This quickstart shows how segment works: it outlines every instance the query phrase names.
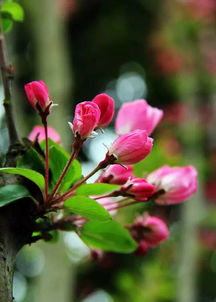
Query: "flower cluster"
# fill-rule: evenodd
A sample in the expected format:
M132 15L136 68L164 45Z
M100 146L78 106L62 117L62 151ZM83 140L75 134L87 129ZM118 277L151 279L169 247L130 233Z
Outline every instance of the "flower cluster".
M104 158L93 171L68 186L66 179L73 163L85 141L90 137L94 137L97 130L110 124L114 115L114 99L104 93L98 95L90 101L85 101L76 105L73 121L69 123L74 136L73 148L72 153L51 189L50 185L49 147L48 138L52 139L55 143L60 144L60 137L56 131L47 125L47 118L50 113L50 108L52 104L47 87L42 81L35 81L25 85L26 95L33 108L39 112L44 126L36 126L29 136L29 140L40 143L45 138L45 184L43 209L46 213L53 210L67 208L79 191L82 198L83 194L88 196L88 201L94 199L97 204L104 207L111 215L116 214L117 210L137 203L159 205L171 205L183 202L197 191L197 172L193 166L179 167L164 166L152 172L144 178L137 178L134 172L133 165L144 159L151 152L153 145L153 140L150 135L163 117L163 111L149 105L143 98L123 105L118 112L115 124L115 131L119 135L110 146ZM169 231L167 225L160 217L152 216L146 212L142 216L138 217L132 225L127 228L138 245L136 253L144 255L151 248L156 246L169 237ZM69 222L79 227L85 225L89 218L89 214L83 216L83 207L80 212L73 206L73 215L64 216L60 219L55 218L54 225L62 230L64 223ZM109 192L99 193L90 190L88 194L83 193L87 180L99 170L103 170L92 188L105 188L100 184L106 184Z

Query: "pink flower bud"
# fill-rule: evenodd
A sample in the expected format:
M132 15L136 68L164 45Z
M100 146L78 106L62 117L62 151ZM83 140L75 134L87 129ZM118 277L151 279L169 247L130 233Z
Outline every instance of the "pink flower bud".
M28 139L34 142L37 138L38 142L45 140L45 131L43 126L35 126L32 130L28 137ZM48 126L48 138L52 139L55 142L59 144L61 144L61 139L59 135L52 127Z
M163 220L157 217L153 216L149 216L146 212L143 216L139 216L136 220L133 225L129 226L128 229L130 230L133 237L138 243L139 245L137 252L139 252L143 251L143 255L147 252L148 248L152 248L155 247L165 240L169 237L169 230L167 226Z
M98 182L104 183L119 184L119 185L123 184L127 181L129 177L133 177L133 168L131 165L127 165L124 167L120 166L122 165L115 164L114 165L110 165L109 167L105 169L99 177L97 181Z
M151 184L150 184L143 178L134 178L130 179L122 186L121 191L125 192L124 193L124 196L132 196L137 200L144 201L148 199L155 191L155 186Z
M98 127L104 127L108 125L111 121L113 117L114 113L114 101L111 97L104 93L102 93L98 95L91 101L97 104L101 112L100 121L99 119Z
M32 81L34 82L27 83L24 87L27 97L29 101L33 108L37 109L36 105L38 104L42 110L42 111L46 111L45 110L51 102L49 94L48 88L44 82L42 81Z
M147 178L148 181L156 186L156 190L162 194L156 194L155 201L157 204L166 205L174 204L183 202L185 200L197 191L197 170L193 166L179 167L174 167L164 166L150 173Z
M92 102L86 101L76 105L75 112L75 114L73 122L73 130L75 137L79 137L83 140L84 140L90 136L92 132L98 125L98 124L100 117L100 110L97 104Z
M142 220L143 225L146 229L144 232L144 239L148 244L149 246L154 247L158 245L160 243L165 240L169 237L169 231L167 226L163 220L157 217L153 216L144 215L143 219ZM137 220L138 225L139 224L139 220Z
M136 130L129 133L123 135L117 138L112 144L108 152L109 157L110 156L114 156L116 158L115 163L128 164L133 164L138 162L145 158L151 151L152 149L153 143L153 139L147 136L147 132L144 130Z
M141 99L132 102L130 102L123 104L118 113L117 116L115 124L115 129L117 133L117 134L121 135L131 131L139 129L142 130L146 130L149 136L160 121L163 115L163 111L157 108L155 108L149 105L145 100Z

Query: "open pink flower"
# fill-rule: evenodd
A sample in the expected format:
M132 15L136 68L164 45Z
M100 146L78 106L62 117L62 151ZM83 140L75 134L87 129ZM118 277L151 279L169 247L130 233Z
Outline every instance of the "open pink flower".
M155 197L155 201L157 204L166 205L180 203L184 201L197 191L197 170L193 166L179 167L174 167L164 166L150 173L147 178L148 181L156 186L156 191L162 191L162 193Z
M118 113L117 116L115 124L115 129L117 133L117 134L121 135L138 129L147 131L148 135L152 133L152 132L157 125L161 119L163 115L163 111L157 108L155 108L149 105L145 100L141 99L123 104Z
M145 158L151 151L152 149L153 143L153 139L149 137L148 136L146 131L144 130L136 130L118 137L112 144L108 152L109 157L110 156L114 156L116 158L115 163L128 164L133 164L138 162Z
M133 174L133 168L131 165L127 165L124 167L120 166L122 165L115 164L113 165L111 165L102 172L97 181L98 182L105 183L118 184L120 185L125 183L130 177L134 177Z
M122 186L121 191L123 191L125 196L133 196L133 198L137 200L144 201L148 199L155 191L155 186L147 182L146 179L142 178L131 178L133 179L128 179L128 181Z
M75 137L79 137L83 140L84 140L90 136L92 132L98 125L98 124L100 117L100 110L97 104L93 102L86 101L80 103L76 105L75 112L75 114L73 122L72 127Z
M41 81L34 81L27 83L24 87L26 94L27 97L32 107L36 109L36 108L37 103L44 112L51 102L49 94L48 88L44 82L40 80Z
M32 130L28 137L29 140L34 141L37 139L38 139L38 142L45 140L45 131L43 126L35 126ZM59 134L56 131L56 130L49 126L48 127L48 138L52 139L55 142L59 144L61 143L61 139Z
M99 94L91 101L97 104L101 112L100 119L98 125L98 127L104 127L108 125L111 121L113 117L114 113L114 101L111 97L104 93L100 93L102 94Z
M139 246L137 250L137 254L143 255L147 252L149 248L154 248L169 237L169 230L167 226L163 220L157 217L153 216L149 216L146 212L143 216L139 216L134 223L134 224L128 227L134 239L138 242Z

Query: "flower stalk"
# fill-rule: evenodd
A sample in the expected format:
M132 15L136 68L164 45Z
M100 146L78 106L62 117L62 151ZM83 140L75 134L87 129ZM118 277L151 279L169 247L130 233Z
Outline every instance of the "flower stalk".
M83 144L83 141L81 140L76 140L73 145L73 151L67 163L62 172L62 173L59 178L55 186L48 199L48 202L52 202L52 200L56 193L59 187L60 186L63 179L67 172L73 161L77 156Z
M66 200L70 197L74 195L74 191L80 186L84 183L91 177L95 174L100 170L105 168L115 160L115 158L107 154L105 159L98 164L98 166L97 166L87 175L73 186L72 187L72 188L62 195L58 197L59 198L53 200L53 202L61 202Z
M48 194L49 180L49 150L48 137L47 120L44 121L45 138L45 199L47 202L48 198Z

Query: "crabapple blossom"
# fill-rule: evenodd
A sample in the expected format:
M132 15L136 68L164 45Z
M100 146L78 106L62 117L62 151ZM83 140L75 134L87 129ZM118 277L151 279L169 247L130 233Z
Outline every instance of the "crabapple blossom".
M100 110L97 104L93 102L87 101L80 103L76 105L74 118L73 120L72 127L75 137L80 137L82 141L83 140L87 139L92 133L97 126L100 119L100 114L101 116Z
M155 186L147 182L146 179L142 178L131 178L133 179L128 179L128 181L122 186L121 191L123 192L124 196L131 196L135 199L137 200L144 201L148 199L155 191Z
M153 139L149 137L148 136L146 131L144 130L136 130L118 137L112 144L108 152L108 156L112 156L117 159L113 162L117 163L126 164L133 164L138 162L145 158L151 151L152 149L153 143Z
M145 100L141 99L123 104L118 113L117 116L115 124L115 129L117 134L121 135L138 129L147 131L148 135L151 134L154 129L160 121L163 115L163 111L157 108L155 108L149 105Z
M104 159L86 175L82 174L81 164L76 159L86 139L93 136L97 128L107 126L112 120L114 113L114 100L105 93L99 94L91 101L85 101L76 105L73 122L71 123L74 139L70 155L60 148L56 148L56 152L51 152L53 147L49 143L48 137L60 144L60 137L54 129L48 126L47 116L52 105L47 87L43 81L34 81L25 85L25 91L30 104L39 112L43 125L34 127L28 138L34 142L45 139L45 151L43 155L38 144L31 144L44 162L44 179L41 174L28 171L21 171L20 176L28 172L36 178L36 183L40 188L42 192L33 196L36 205L34 209L36 213L32 219L36 218L30 231L36 230L40 235L32 237L33 242L41 238L51 238L50 231L58 229L62 230L73 229L79 234L83 241L91 246L109 251L130 252L137 248L136 253L142 255L168 238L169 230L165 222L158 217L148 215L146 211L149 203L152 212L161 208L150 202L152 198L158 205L181 203L197 190L197 171L193 166L181 167L174 167L164 166L149 174L147 178L137 178L133 173L133 165L144 159L151 152L153 145L153 139L149 136L155 128L163 116L163 111L149 105L145 100L140 99L123 105L118 114L115 126L117 132L120 136L116 138L108 149ZM115 222L109 220L111 215L115 215L120 209L142 203L143 207L138 210L145 212L142 216L138 217L132 225L126 226L127 232ZM95 184L88 184L89 179L103 169ZM142 202L149 201L146 208ZM130 237L129 230L133 238Z
M114 113L114 100L108 95L104 93L100 93L102 94L99 94L91 101L97 104L101 112L100 118L97 126L100 127L104 127L108 125L111 121L113 117Z
M140 216L135 220L134 224L128 227L134 239L138 242L139 246L136 253L141 255L146 253L147 252L149 248L154 248L169 237L169 230L167 226L163 220L155 216L151 216L146 213L142 216Z
M120 165L116 164L112 165L111 165L103 171L97 180L97 182L109 183L114 184L119 184L119 185L123 184L127 181L129 177L133 177L133 167L130 165L125 165L124 167Z
M174 167L164 166L150 173L147 178L148 182L155 184L157 192L161 192L161 194L156 194L155 199L156 204L166 205L180 203L184 201L194 193L197 191L197 170L192 166L178 167Z
M39 105L42 111L45 111L47 108L52 102L50 99L48 88L44 82L40 80L41 81L34 81L27 83L24 87L26 95L29 101L33 108L37 109L37 105Z

